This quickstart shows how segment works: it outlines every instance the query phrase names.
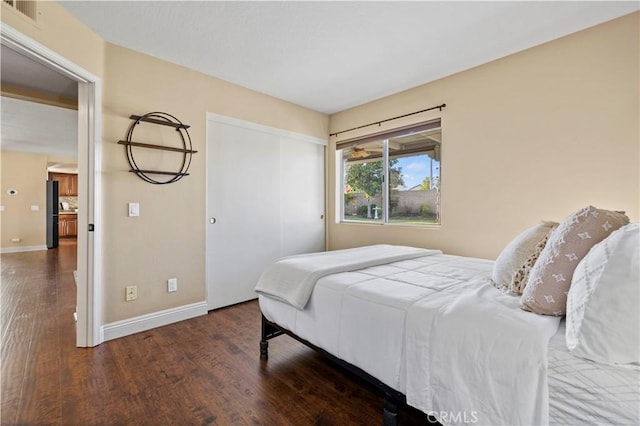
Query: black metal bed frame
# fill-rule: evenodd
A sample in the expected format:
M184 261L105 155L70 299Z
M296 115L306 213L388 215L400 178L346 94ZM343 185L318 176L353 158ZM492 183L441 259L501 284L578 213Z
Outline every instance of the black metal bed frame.
M269 340L280 335L285 334L295 339L325 356L330 360L350 372L361 378L365 381L379 389L384 394L383 415L383 426L396 426L398 423L398 415L400 408L406 404L406 398L404 394L390 387L363 370L335 356L323 349L314 345L290 331L266 319L263 314L261 326L262 331L260 345L260 359L264 360L268 359L268 352ZM428 424L440 425L430 416L425 414Z

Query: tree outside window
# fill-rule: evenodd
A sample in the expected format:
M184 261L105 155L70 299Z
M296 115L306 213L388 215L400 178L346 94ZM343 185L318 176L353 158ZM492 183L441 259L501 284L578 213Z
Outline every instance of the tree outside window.
M438 224L440 220L440 174L441 164L440 157L441 133L438 122L438 127L423 131L397 135L381 140L367 140L361 144L353 143L341 150L343 165L342 186L344 190L342 210L342 220L387 223L418 224ZM388 162L386 169L383 162L386 157Z

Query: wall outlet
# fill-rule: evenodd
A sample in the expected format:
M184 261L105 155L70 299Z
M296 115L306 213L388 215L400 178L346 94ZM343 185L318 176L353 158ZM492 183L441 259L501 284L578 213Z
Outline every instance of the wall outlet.
M177 291L177 278L172 278L167 280L168 290L168 292L173 292Z
M125 299L127 301L132 301L137 299L137 286L128 286L127 288L126 286Z
M17 243L21 242L21 238L11 238L11 242L13 243Z
M31 211L39 211L39 205L31 205L30 207Z

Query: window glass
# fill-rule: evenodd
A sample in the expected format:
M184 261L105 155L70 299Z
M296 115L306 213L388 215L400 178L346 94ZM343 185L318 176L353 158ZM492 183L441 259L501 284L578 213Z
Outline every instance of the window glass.
M397 137L388 140L389 158L389 223L439 224L440 220L439 216L440 210L440 139L441 133L439 129L406 136Z
M342 167L341 181L343 189L342 220L381 223L412 224L440 224L441 143L441 131L440 126L426 130L395 132L388 138L382 137L378 140L369 137L361 143L357 141L348 143L341 149Z
M343 180L344 184L344 190L343 211L345 220L358 220L374 222L382 222L384 213L383 202L384 172L383 151L385 142L381 140L353 146L343 150L344 170Z

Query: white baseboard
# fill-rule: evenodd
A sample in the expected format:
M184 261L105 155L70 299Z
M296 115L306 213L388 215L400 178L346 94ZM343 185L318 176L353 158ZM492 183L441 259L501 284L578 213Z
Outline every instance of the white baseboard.
M107 341L170 324L184 320L207 314L207 303L203 301L166 310L140 316L107 324L101 327L101 342Z
M25 252L36 251L46 250L48 249L46 245L41 245L43 246L30 246L8 247L4 247L0 249L0 254L11 253Z

